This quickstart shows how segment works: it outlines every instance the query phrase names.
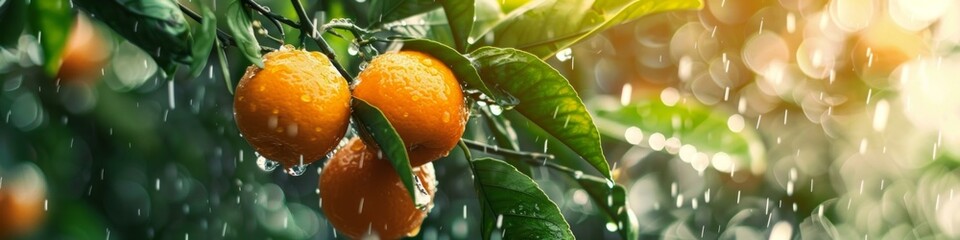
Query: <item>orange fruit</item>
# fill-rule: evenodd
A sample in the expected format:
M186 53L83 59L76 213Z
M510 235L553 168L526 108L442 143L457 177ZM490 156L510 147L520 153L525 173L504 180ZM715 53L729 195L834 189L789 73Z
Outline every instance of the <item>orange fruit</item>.
M78 15L68 37L67 43L63 51L62 64L58 72L58 78L65 83L81 83L88 84L93 83L101 77L101 71L110 55L108 50L109 46L98 31L86 17Z
M418 166L447 155L458 142L464 131L468 112L464 102L464 97L460 84L450 69L438 59L423 53L412 51L401 51L383 54L373 59L358 77L359 82L353 90L354 96L367 102L380 109L395 128L406 145L412 166Z
M329 59L321 53L304 51L282 46L281 49L264 55L264 67L250 66L236 88L234 103L234 113L237 125L244 138L265 158L276 161L288 168L301 164L307 164L320 159L335 148L345 133L349 122L350 108L350 92L345 80L334 68Z
M5 172L0 168L0 174L3 178L2 186L0 186L0 239L5 239L24 235L33 231L39 226L45 216L44 203L46 196L46 183L42 173L35 165L29 164L22 164Z
M327 162L320 176L319 183L322 210L332 225L340 232L355 239L367 236L376 236L382 239L395 239L416 235L431 203L435 192L436 181L432 164L427 164L414 168L414 173L419 181L418 198L421 208L415 205L391 164L385 159L379 159L379 150L366 145L358 138L354 138Z

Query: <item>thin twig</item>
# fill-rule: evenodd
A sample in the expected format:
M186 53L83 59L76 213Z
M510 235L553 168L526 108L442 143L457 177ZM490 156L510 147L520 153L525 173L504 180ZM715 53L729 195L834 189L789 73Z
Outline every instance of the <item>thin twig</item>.
M272 12L268 9L253 0L243 0L243 3L252 8L263 16L270 20L274 24L278 30L281 36L281 38L285 38L285 31L280 23L286 24L292 27L298 27L300 24L281 15Z
M222 42L224 46L234 46L235 42L234 38L225 32L218 28L217 31L217 38ZM178 4L179 8L188 16L194 20L198 22L202 22L202 17L198 14L185 6L179 3Z
M534 166L543 166L571 174L576 174L577 170L551 162L547 161L556 157L554 155L542 153L517 151L500 148L496 146L493 146L467 139L461 139L461 142L466 146L473 149L482 151L485 153L490 153L503 156L513 156L518 157L525 162Z
M349 84L354 82L353 78L337 60L334 51L326 41L317 33L315 23L309 19L303 6L299 0L291 0L298 15L300 22L299 27L301 31L301 41L305 40L305 36L309 36L317 44L320 49L327 57L331 59L331 62L341 75L347 80Z
M535 160L547 160L556 158L551 154L532 152L517 151L498 147L489 145L479 142L468 139L460 139L468 146L472 148L484 151L486 153L491 153L499 155L520 157L527 158L531 158Z

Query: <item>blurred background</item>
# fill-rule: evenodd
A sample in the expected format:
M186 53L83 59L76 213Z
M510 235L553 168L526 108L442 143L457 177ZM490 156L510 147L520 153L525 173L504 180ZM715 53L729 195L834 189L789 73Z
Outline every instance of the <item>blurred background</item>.
M548 59L576 87L601 131L605 153L614 171L615 180L626 187L629 205L639 218L642 239L960 239L960 157L960 96L960 27L960 2L951 0L706 0L703 10L657 14L610 29ZM320 166L314 163L303 176L293 177L278 171L266 172L257 167L255 153L239 135L233 120L232 99L215 63L194 80L181 70L174 81L166 81L148 54L114 34L107 27L80 14L69 36L47 36L31 31L20 10L24 1L0 1L0 80L0 238L53 239L330 239L339 237L320 211L317 182ZM448 158L435 162L439 184L434 206L417 239L479 239L480 213L467 163L456 150ZM534 167L534 178L562 211L578 239L617 239L616 224L607 224L587 195L572 179ZM548 141L512 112L503 111L520 137L523 150L550 152L563 161L573 154L555 141ZM318 19L353 18L363 27L365 1L305 1ZM429 38L442 28L442 9L413 17L393 26L396 31ZM54 77L44 73L39 42L53 38L67 41L63 66ZM476 32L483 33L484 23L507 14L527 1L479 0L478 11L484 11ZM328 37L353 72L360 63L355 49L342 39ZM239 77L248 64L234 49L228 52L231 76ZM289 1L261 1L275 12L295 17ZM482 139L489 134L482 124L471 120L465 138ZM219 17L226 11L214 4Z

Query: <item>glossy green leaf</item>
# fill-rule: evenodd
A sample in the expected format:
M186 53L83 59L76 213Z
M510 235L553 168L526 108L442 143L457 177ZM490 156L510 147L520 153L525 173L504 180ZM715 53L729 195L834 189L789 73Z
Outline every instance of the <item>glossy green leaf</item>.
M449 25L452 33L457 51L462 52L466 51L467 41L472 30L475 16L475 0L440 0L438 1L444 10Z
M64 52L74 20L74 15L68 0L46 0L44 1L31 1L29 15L31 19L33 29L43 50L43 63L45 72L50 76L55 76L59 70Z
M23 32L25 24L24 21L26 11L24 9L26 4L24 0L7 0L0 4L0 23L4 23L4 27L0 29L0 47L14 48L18 42L19 38Z
M404 143L395 129L379 109L362 100L357 98L353 98L353 116L361 126L358 129L361 135L368 143L372 142L376 144L385 157L393 166L412 199L416 202L416 197L414 185L413 173L405 147Z
M573 235L567 223L556 204L550 200L534 181L504 161L488 158L470 160L479 197L484 209L483 239L490 239L490 234L503 234L504 239L572 239ZM495 229L501 229L495 233Z
M213 11L205 6L203 3L198 1L200 6L200 13L203 18L200 28L194 34L195 40L192 46L192 55L193 61L191 64L191 76L195 77L199 76L206 65L208 59L215 41L217 32L216 17Z
M262 68L263 64L262 58L260 52L260 45L256 38L252 25L251 14L248 9L244 8L239 0L238 0L231 3L228 8L227 15L227 25L235 40L237 47L246 59Z
M736 168L765 166L765 147L754 129L748 126L737 132L731 131L727 124L728 120L734 113L727 113L716 111L691 101L679 102L673 106L667 106L657 99L648 99L637 101L629 105L609 110L598 103L594 103L593 109L598 109L596 116L602 134L611 138L625 141L624 132L631 126L639 128L646 137L659 132L667 138L676 137L684 144L695 146L697 150L712 157L716 154L721 152L728 155Z
M508 94L488 88L479 75L476 68L471 64L471 61L450 47L434 41L423 39L410 39L400 41L402 50L412 50L426 53L438 59L451 69L456 77L466 89L479 91L492 99L500 105L511 106L516 105L518 100Z
M407 18L408 17L428 12L441 6L434 0L372 0L369 9L368 21L371 23L371 27L377 27L383 24Z
M113 30L151 55L162 69L168 69L175 63L191 64L191 47L192 38L189 30L189 26L175 1L165 0L73 0L74 3L94 18L102 21Z
M488 87L504 90L511 95L517 97L520 101L515 110L557 139L584 159L605 177L610 178L610 169L601 149L599 133L589 113L576 92L566 79L557 71L534 55L513 49L505 49L489 47L485 47L474 51L471 55L482 79L486 82Z
M614 184L606 179L594 177L594 176L585 175L583 176L574 176L578 182L588 194L597 207L607 219L607 220L617 225L618 232L623 239L637 239L639 236L639 224L636 216L627 204L625 190L622 186Z
M674 10L693 10L699 8L702 3L698 0L597 0L593 1L571 0L545 0L525 5L514 11L491 30L485 34L493 37L481 39L471 46L471 50L484 46L511 47L529 52L541 58L546 58L552 56L557 52L599 32L621 23L637 19L643 16L655 13Z
M224 49L220 41L215 39L216 51L219 63L220 68L222 72L222 76L228 91L232 94L234 94L234 87L232 78L230 77L229 66L227 61L225 55Z

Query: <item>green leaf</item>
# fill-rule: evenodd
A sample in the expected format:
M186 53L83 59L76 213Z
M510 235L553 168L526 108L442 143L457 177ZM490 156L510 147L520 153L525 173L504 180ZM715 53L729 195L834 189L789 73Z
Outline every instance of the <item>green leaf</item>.
M223 78L226 86L229 93L234 94L234 89L233 82L230 76L229 67L228 63L226 59L223 47L219 40L215 39L217 56L219 61L219 65L221 69Z
M691 10L699 8L702 3L698 0L599 0L593 1L571 0L546 0L528 4L514 11L485 35L496 36L489 38L483 38L472 45L471 50L484 46L510 47L526 51L544 59L554 55L555 53L595 34L618 24L655 13L674 10Z
M191 64L191 47L192 38L186 21L176 2L167 0L73 0L74 3L95 18L101 20L113 30L151 55L162 69L168 69L175 63Z
M673 106L667 106L657 99L637 100L626 106L609 110L599 110L596 115L601 134L614 139L625 141L624 133L626 129L632 126L639 128L645 136L649 136L658 132L668 138L676 137L685 145L689 144L695 147L697 151L712 156L721 152L729 156L735 167L763 168L766 164L765 157L765 148L758 134L750 127L745 127L739 132L734 132L729 129L727 123L732 114L713 110L692 101L680 102ZM594 109L605 109L601 106L595 106Z
M451 29L457 51L462 52L466 51L467 41L473 27L475 15L475 0L438 0L444 10L448 24Z
M515 110L582 157L605 177L610 178L610 169L601 149L599 133L589 113L576 92L566 79L557 71L534 55L513 49L505 49L489 47L485 47L474 51L471 55L483 81L490 87L501 89L513 96L518 97L520 101Z
M417 202L414 185L413 173L403 141L395 129L379 109L358 98L353 98L353 116L361 126L358 129L367 143L375 143L380 150L393 166L410 195L413 202Z
M470 60L453 49L440 43L434 41L423 39L408 39L400 42L402 50L412 50L427 53L441 61L450 68L456 77L466 88L479 91L492 99L500 105L509 106L513 106L517 104L517 99L501 91L494 91L487 87L483 80L479 76L476 68L472 65Z
M377 27L383 24L407 18L408 17L424 13L440 7L435 0L372 0L371 4L369 8L370 12L368 16L368 21L372 23L370 27Z
M45 72L50 76L55 76L59 70L66 45L69 38L70 29L74 21L74 17L69 0L46 0L42 1L32 1L30 4L30 11L29 15L33 24L33 30L35 31L43 51L43 62Z
M0 31L0 47L11 48L15 48L18 43L19 38L22 34L25 26L24 20L25 16L25 4L24 0L5 0L7 1L0 0L0 12L0 23L4 23L4 27Z
M192 55L193 61L191 64L191 76L195 78L200 75L205 67L215 41L217 32L216 17L213 11L205 6L202 1L198 1L200 7L200 11L203 18L200 29L197 30L194 34L195 40L192 46Z
M484 209L483 239L489 239L494 229L502 229L503 238L517 239L573 239L573 235L567 223L556 204L552 202L533 180L520 172L512 166L503 161L489 158L470 160L471 168L474 174L476 187L480 201Z
M599 178L592 176L586 175L584 176L575 176L577 182L581 185L604 215L609 221L617 225L618 231L623 239L638 239L639 235L639 226L637 218L626 202L626 194L624 188L619 185L615 185L606 179Z
M227 15L227 21L228 27L234 38L237 46L245 58L259 67L263 68L263 62L260 53L260 47L253 30L250 13L248 9L243 8L241 2L238 0L231 3L228 8Z

